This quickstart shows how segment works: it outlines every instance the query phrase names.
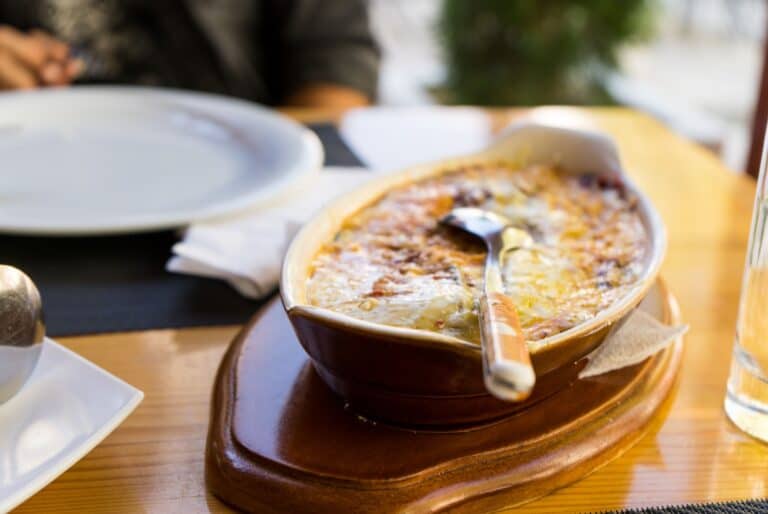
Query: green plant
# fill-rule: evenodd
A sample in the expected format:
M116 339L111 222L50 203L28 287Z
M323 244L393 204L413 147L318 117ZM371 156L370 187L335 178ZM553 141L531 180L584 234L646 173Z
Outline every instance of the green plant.
M438 26L447 68L447 79L438 94L447 103L487 105L526 105L561 103L583 104L611 102L600 83L606 71L617 67L617 52L622 44L642 39L650 34L653 20L652 0L444 0Z

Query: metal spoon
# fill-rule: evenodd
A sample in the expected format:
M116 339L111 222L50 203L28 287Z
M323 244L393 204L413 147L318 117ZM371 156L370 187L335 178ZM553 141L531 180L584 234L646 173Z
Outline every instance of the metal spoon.
M508 220L497 214L477 208L455 208L441 222L461 229L482 239L488 250L485 266L484 290L480 302L481 346L483 358L484 380L487 390L500 399L510 401L521 401L529 396L535 383L535 373L532 367L526 343L514 304L504 293L501 275L500 257L503 252L529 245L533 240L526 231L509 226Z
M18 392L27 380L38 362L45 334L40 294L31 279L21 271L11 266L0 265L0 405Z

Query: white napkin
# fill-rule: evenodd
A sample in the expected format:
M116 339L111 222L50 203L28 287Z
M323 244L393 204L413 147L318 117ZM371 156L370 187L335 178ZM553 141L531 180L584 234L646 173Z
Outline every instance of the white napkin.
M223 279L227 281L243 295L252 298L260 298L270 293L278 283L283 256L290 241L301 225L332 199L375 177L376 173L360 168L329 167L314 175L273 201L254 209L223 218L195 223L186 230L182 241L174 245L172 250L174 255L167 264L167 270L174 272Z
M688 325L669 326L662 324L659 320L639 307L630 314L623 325L609 335L601 345L588 355L588 364L579 374L580 379L588 378L639 363L670 345L674 341L688 330Z

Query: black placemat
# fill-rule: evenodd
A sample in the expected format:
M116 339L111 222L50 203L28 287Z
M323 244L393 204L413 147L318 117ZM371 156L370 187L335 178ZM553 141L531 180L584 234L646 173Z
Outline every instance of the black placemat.
M122 236L68 238L0 236L0 263L14 265L29 274L40 289L44 305L48 334L57 336L195 326L235 324L245 322L262 303L245 299L222 281L170 273L164 270L172 247L178 236L174 231ZM327 165L355 166L362 164L341 139L335 127L329 123L309 126L320 138L325 148Z
M695 504L676 506L659 507L632 509L617 511L603 514L688 514L692 513L711 514L761 514L768 513L768 500L762 499L755 500L748 500L728 502L722 502L702 504Z

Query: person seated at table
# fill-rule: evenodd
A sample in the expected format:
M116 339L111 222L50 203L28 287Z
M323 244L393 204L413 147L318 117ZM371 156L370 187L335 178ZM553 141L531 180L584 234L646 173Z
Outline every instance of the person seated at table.
M349 107L367 104L374 99L379 55L369 28L365 0L29 0L0 0L0 90L29 89L48 86L63 86L73 83L114 83L182 88L225 94L267 104L312 107Z

